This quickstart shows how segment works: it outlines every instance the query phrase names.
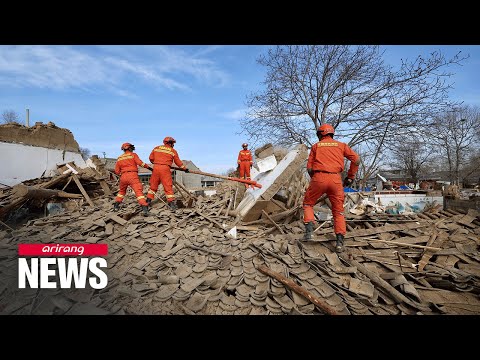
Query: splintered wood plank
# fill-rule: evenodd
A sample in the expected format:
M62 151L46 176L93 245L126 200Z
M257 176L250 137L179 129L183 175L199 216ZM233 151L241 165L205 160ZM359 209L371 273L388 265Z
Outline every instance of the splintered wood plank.
M111 189L110 188L106 182L105 180L99 180L99 183L103 190L105 195L108 196L112 195Z
M263 210L262 211L262 212L271 222L282 234L286 234L285 233L281 227L268 215L268 213Z
M115 214L107 214L108 218L114 221L123 226L127 223L127 221Z
M417 289L418 293L420 294L421 298L428 302L439 304L459 304L472 305L480 307L480 302L474 294L463 292L460 293L442 289L435 288L431 290L427 289Z
M408 298L397 290L391 285L380 277L378 274L374 273L358 262L349 258L348 255L344 253L340 253L339 256L347 263L351 266L355 266L359 271L370 279L371 283L375 285L384 291L389 295L398 303L405 303L409 305L422 311L429 311L429 308L412 300Z
M392 232L396 231L409 230L425 227L427 225L419 223L420 224L414 223L407 223L405 224L395 224L382 226L369 229L363 229L351 231L346 233L345 238L358 237L368 236L383 233Z
M76 174L73 174L71 175L77 186L85 198L90 206L94 207L95 206L93 202L90 198L77 176Z
M195 210L196 213L202 217L208 220L221 229L224 230L224 227L218 222L214 219L209 216L204 214L200 211L199 210Z
M448 240L448 235L444 232L443 231L439 232L434 228L434 229L430 238L426 245L429 247L433 247L434 244L436 248L437 246L439 249L447 238ZM433 253L430 249L426 249L423 254L421 259L419 262L418 271L423 271L424 268L428 263L430 259L433 255Z
M416 248L431 250L438 251L442 249L438 247L424 246L412 244L403 243L396 241L375 239L369 238L362 238L362 240L378 242L386 243L387 244L403 246L409 247Z

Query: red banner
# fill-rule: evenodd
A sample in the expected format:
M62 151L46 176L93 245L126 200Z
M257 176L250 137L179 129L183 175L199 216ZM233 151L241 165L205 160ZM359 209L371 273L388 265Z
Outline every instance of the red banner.
M53 257L76 256L104 256L108 255L108 244L80 244L19 244L19 256L46 256Z

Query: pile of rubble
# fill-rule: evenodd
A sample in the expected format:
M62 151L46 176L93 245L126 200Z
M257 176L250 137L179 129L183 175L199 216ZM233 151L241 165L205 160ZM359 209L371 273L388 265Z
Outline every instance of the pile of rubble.
M98 183L103 180L111 193L115 190L115 179L104 179L81 183L85 193L81 192L83 204L56 214L30 220L16 230L3 227L0 233L0 314L166 314L268 315L283 314L376 314L381 315L414 314L480 314L480 257L477 249L480 244L480 214L477 210L457 211L431 208L430 212L394 215L372 211L347 215L346 251L339 254L334 252L335 239L332 221L328 216L318 222L312 241L302 241L304 227L301 217L301 200L307 183L300 170L304 164L304 151L299 151L268 187L247 190L241 200L238 195L244 185L230 182L218 185L213 196L202 196L183 191L181 185L175 186L180 207L174 213L168 209L164 196L158 193L147 217L142 216L133 194L127 194L119 212L112 211L113 196ZM24 243L108 243L107 269L108 285L105 289L18 289L18 245ZM63 168L59 170L64 180L73 175ZM31 186L43 189L54 180Z

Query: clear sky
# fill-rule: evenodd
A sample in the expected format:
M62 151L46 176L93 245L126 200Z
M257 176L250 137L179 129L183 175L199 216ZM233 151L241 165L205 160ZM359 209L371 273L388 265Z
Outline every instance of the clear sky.
M121 154L120 147L123 142L132 142L142 160L147 161L152 147L162 144L163 137L171 136L178 140L175 147L182 159L192 161L203 171L220 174L236 165L236 159L242 143L250 140L240 133L239 119L244 115L246 95L262 88L265 69L256 63L256 58L267 51L269 46L248 45L142 46L43 46L38 45L20 46L0 45L0 111L13 110L19 114L21 122L25 122L26 108L30 109L30 123L52 121L58 126L71 130L80 146L87 148L99 156L116 157ZM452 98L469 104L480 105L480 46L415 46L396 45L381 47L386 50L385 59L388 63L398 64L401 58L412 58L439 49L449 57L459 51L471 56L462 66L454 67Z

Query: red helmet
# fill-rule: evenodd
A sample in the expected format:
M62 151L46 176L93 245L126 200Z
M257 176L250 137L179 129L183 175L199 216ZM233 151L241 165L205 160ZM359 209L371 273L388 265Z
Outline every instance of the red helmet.
M317 134L324 136L328 134L332 134L332 136L335 132L335 129L329 124L324 124L320 126L317 131Z
M243 143L242 146L243 147L248 147L248 144L247 143Z
M177 141L173 138L168 136L164 138L163 143L166 144L171 143L173 146L173 142L174 143Z
M132 151L133 150L135 149L135 146L132 144L127 142L127 143L122 144L121 149L122 150L128 150L130 147Z

